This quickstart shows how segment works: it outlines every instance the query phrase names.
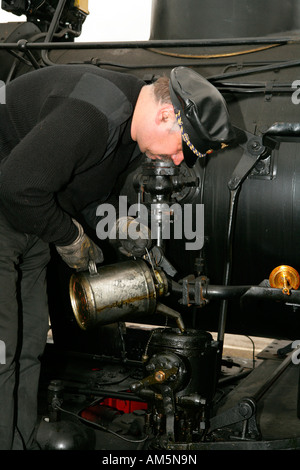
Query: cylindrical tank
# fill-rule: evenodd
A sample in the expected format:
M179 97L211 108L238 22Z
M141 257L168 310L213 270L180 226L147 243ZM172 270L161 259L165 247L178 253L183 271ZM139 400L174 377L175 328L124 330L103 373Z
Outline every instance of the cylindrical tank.
M194 39L252 37L265 36L271 34L290 31L300 27L300 6L298 0L286 0L283 5L282 0L186 0L152 0L151 32L150 39Z
M197 393L208 399L213 396L215 387L214 376L211 372L215 366L217 349L210 333L200 330L189 330L182 334L178 329L167 328L167 329L156 329L149 343L149 349L148 353L150 358L149 364L153 364L156 368L168 369L176 363L179 370L176 380L171 384L177 396L183 396Z
M20 39L24 39L33 41L40 36L40 31L37 26L32 23L28 22L9 22L11 23L0 24L0 42L9 43L14 43L19 41ZM7 51L0 50L0 80L5 81L10 78L10 72L14 73L15 66L18 67L19 63L14 56ZM25 65L22 69L26 72L30 70L30 66Z

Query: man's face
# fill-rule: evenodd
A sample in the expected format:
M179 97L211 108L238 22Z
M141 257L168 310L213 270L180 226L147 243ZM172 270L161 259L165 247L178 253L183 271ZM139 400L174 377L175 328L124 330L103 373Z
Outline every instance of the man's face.
M137 140L140 149L149 159L156 159L164 161L172 161L175 165L179 165L184 159L182 148L181 131L171 131L168 127L162 128L158 128L147 126L140 134Z

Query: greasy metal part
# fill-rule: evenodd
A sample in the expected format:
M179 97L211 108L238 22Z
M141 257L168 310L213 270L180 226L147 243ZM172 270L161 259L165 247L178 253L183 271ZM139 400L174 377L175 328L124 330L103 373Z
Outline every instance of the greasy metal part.
M149 361L147 365L147 370L169 370L176 366L179 369L175 379L174 377L170 383L173 390L176 391L176 396L186 396L196 393L207 399L213 397L215 387L213 375L213 369L215 362L217 347L210 334L201 330L185 330L184 334L177 329L170 328L160 329L154 331L149 344L148 351Z
M61 414L59 409L63 402L63 390L64 392L63 383L61 380L52 380L48 387L47 393L48 411L49 422L56 422L60 420Z
M196 305L202 307L208 304L210 300L217 299L229 300L228 299L240 298L242 302L248 299L253 298L268 300L285 302L288 300L293 302L294 305L300 305L300 292L297 287L293 287L289 288L289 294L291 297L287 299L286 294L283 288L285 282L281 281L278 287L271 287L268 280L264 280L258 286L244 285L239 285L235 286L231 285L211 285L205 276L200 276L196 278L193 276L188 276L183 279L181 284L174 282L174 281L170 283L170 291L178 295L179 293L182 297L182 305ZM297 280L295 280L294 286L297 286Z
M197 165L191 168L186 165L184 161L179 165L179 175L172 178L174 190L172 195L173 200L181 204L190 203L196 200L197 197L200 196L202 189L202 182L201 167Z
M155 380L158 382L164 382L162 381L166 380L166 376L167 377L165 372L161 370L155 373Z
M239 436L234 436L235 439L252 439L256 440L261 438L261 434L258 428L256 420L256 411L258 402L274 384L291 363L292 359L292 351L280 364L273 372L270 376L266 377L265 381L261 385L251 397L246 397L235 406L210 419L210 427L209 432L219 429L224 428L237 423L244 422Z
M161 434L165 436L166 442L173 443L192 439L194 432L199 436L207 429L209 404L214 392L214 369L217 351L213 344L211 335L207 332L194 330L187 330L183 333L176 329L165 328L153 330L149 346L149 359L145 366L145 373L151 373L141 380L131 385L131 391L145 397L148 391L148 397L151 401L153 419L159 416L164 416L164 424L160 422L159 429Z
M151 222L151 238L156 240L156 244L159 248L163 248L165 244L165 230L168 230L168 239L169 235L170 221L176 220L176 207L169 205L175 203L182 198L187 198L189 188L199 189L199 179L197 175L191 171L187 174L182 174L182 170L179 166L175 166L172 161L168 162L156 160L152 161L147 160L142 166L141 172L136 174L133 181L133 185L136 191L140 196L140 200L148 209Z
M292 266L282 265L275 268L271 273L269 277L269 282L271 287L280 288L285 295L290 295L291 289L298 289L300 284L300 278L299 274Z
M206 400L196 393L185 396L181 396L176 398L176 402L181 405L186 406L197 406L199 407L206 404Z
M146 370L154 369L153 373L137 382L133 383L130 387L133 393L138 393L140 389L151 386L156 385L160 385L164 382L167 382L170 377L176 376L178 371L178 367L172 366L173 367L162 369L161 365L150 361L147 368L146 366ZM164 362L166 359L164 357Z
M181 166L177 166L171 161L162 161L158 160L150 161L147 159L143 164L141 170L135 174L133 184L136 191L149 194L150 199L145 202L151 202L157 200L161 202L170 202L171 199L176 200L186 199L188 197L187 192L197 190L199 189L200 178L197 169L189 168L184 164Z
M157 298L167 293L167 284L161 272L161 281L156 288L156 279L154 279L152 270L148 266L145 261L139 259L124 262L114 265L99 267L96 272L80 272L72 275L70 280L69 291L73 311L78 324L84 330L88 329L97 324L103 325L119 321L123 321L131 315L138 318L141 315L155 313Z
M169 204L173 188L172 177L177 174L178 174L179 170L172 162L154 161L146 161L142 166L142 170L141 174L136 175L133 184L136 190L140 195L144 204L150 209L151 229L151 233L152 239L155 239L157 246L162 247L164 246L163 233L165 220L170 221L171 213L168 203Z
M167 283L166 278L163 272L156 269L153 269L154 279L157 296L160 297L164 296L167 292Z
M186 381L186 376L188 372L184 362L181 358L171 352L166 352L166 351L160 354L154 354L146 366L146 371L151 371L153 373L136 383L132 384L131 389L134 393L139 393L144 396L148 386L152 392L160 392L153 395L156 405L158 413L163 413L165 420L165 433L168 441L175 442L175 412L176 410L175 397L174 393L181 389Z
M235 424L239 423L243 423L241 429L241 435L233 437L236 439L247 439L251 436L252 439L259 439L261 436L260 432L257 426L255 414L256 412L256 402L251 398L246 398L241 400L237 405L214 417L210 421L209 433L213 432L214 430L219 429Z
M166 385L162 385L162 392L164 409L166 421L166 434L168 441L174 442L175 440L175 404L174 395L170 386Z

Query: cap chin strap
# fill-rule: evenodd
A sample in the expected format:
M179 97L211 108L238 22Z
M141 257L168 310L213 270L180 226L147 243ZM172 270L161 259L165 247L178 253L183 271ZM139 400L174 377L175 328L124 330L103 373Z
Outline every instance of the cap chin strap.
M184 132L183 128L183 124L180 112L180 110L175 110L175 115L178 125L179 125L182 137L182 139L186 144L188 147L198 158L202 158L206 156L207 154L212 153L212 150L208 150L207 152L203 154L197 150L191 142L188 134Z

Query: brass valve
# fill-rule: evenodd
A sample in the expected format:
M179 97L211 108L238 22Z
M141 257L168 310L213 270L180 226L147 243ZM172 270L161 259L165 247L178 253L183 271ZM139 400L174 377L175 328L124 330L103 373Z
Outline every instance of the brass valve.
M131 390L135 392L143 388L148 387L152 385L156 385L164 383L166 381L172 376L176 375L178 371L178 367L172 367L169 369L164 369L160 368L158 369L154 369L153 373L146 377L131 385Z
M269 282L271 287L277 288L281 288L283 293L290 296L290 290L293 289L298 290L300 283L300 278L299 274L293 267L285 265L281 265L273 269L269 277Z

